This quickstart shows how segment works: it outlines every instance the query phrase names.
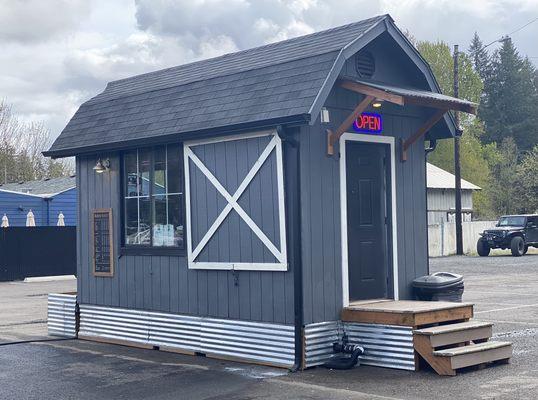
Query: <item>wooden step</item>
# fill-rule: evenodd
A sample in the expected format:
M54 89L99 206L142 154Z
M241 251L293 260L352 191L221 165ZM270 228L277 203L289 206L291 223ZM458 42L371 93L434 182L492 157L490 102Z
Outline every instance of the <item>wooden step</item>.
M467 303L440 302L428 301L416 301L402 300L398 301L388 300L376 300L374 301L360 301L352 302L342 310L341 320L351 322L406 326L417 328L426 325L449 322L459 322L467 320L473 317L473 303Z
M484 343L476 344L453 348L440 350L435 350L432 354L436 357L449 358L451 368L455 370L461 368L501 360L508 360L512 355L512 344L509 342L499 342L492 341Z
M456 323L431 327L427 328L419 329L413 331L415 335L429 336L430 343L432 348L460 343L464 343L472 341L484 341L488 339L492 336L492 328L493 324L485 322L475 321L465 321L467 322Z

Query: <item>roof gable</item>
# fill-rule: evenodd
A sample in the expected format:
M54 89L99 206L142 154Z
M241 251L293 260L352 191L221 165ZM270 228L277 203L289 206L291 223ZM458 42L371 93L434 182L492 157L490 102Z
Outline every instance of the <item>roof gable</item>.
M390 17L383 15L332 29L215 58L111 82L103 92L82 105L45 155L59 157L91 152L106 148L111 149L135 145L148 139L163 140L194 132L209 131L214 134L216 129L238 129L242 126L267 123L308 122L312 108L340 54L345 47L379 25L384 30L382 22Z
M105 149L110 150L187 138L197 135L214 135L220 133L286 123L313 123L325 101L346 60L381 34L388 31L419 67L433 92L441 92L427 64L399 30L387 14L358 22L296 38L193 63L110 82L104 91L82 105L45 155L59 157L99 151Z

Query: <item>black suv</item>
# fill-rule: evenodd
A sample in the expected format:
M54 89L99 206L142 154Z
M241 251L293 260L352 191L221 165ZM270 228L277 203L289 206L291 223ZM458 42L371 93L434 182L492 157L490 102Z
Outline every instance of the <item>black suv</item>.
M529 246L538 247L538 215L513 215L511 216L502 216L496 225L495 229L486 230L482 233L480 238L477 243L477 251L480 256L488 256L492 248L510 249L513 256L523 256L527 251Z

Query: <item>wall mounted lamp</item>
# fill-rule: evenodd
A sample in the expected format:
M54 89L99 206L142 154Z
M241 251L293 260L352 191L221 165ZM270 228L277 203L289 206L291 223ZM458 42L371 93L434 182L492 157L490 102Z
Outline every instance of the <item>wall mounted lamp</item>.
M109 170L110 168L110 161L108 158L103 160L100 157L97 161L96 165L93 168L93 169L96 173L100 174Z

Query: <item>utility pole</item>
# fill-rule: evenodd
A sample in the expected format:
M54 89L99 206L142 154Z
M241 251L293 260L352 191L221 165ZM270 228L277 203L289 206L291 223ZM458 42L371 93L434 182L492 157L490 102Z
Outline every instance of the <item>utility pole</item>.
M461 188L461 177L460 154L460 140L461 132L460 128L459 115L458 111L455 111L456 134L454 138L454 152L455 198L455 216L456 238L456 255L463 255L462 219ZM454 45L454 97L458 99L459 93L459 71L458 62L459 54L458 45Z

